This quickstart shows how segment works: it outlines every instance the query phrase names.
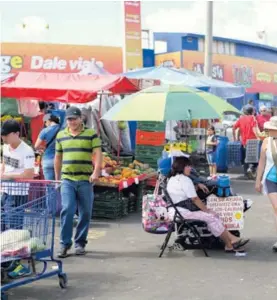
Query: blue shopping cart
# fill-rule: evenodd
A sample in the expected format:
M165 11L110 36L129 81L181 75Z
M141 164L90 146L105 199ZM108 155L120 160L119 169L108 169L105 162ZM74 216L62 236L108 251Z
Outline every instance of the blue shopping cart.
M67 284L67 276L63 271L63 266L61 261L54 258L55 224L59 183L51 181L33 180L20 180L18 181L1 181L1 232L0 236L1 244L1 300L5 300L8 298L6 291L13 288L46 278L57 275L59 279L60 288L66 288ZM19 264L27 265L29 271L27 276L13 278L9 275L14 265ZM40 265L42 270L38 271Z

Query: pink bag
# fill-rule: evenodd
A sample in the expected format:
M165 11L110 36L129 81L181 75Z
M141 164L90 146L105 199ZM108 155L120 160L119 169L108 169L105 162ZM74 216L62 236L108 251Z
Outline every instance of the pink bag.
M163 199L161 195L157 195L159 187L159 183L157 183L155 190L153 194L148 194L143 197L142 212L142 224L145 231L149 233L159 234L163 234L167 233L169 228L170 222L167 209L167 204Z

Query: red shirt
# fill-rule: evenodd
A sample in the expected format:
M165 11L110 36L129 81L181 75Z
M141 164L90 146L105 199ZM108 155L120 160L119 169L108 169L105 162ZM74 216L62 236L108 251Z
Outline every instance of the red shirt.
M269 115L263 115L261 114L256 117L256 118L260 131L263 131L264 129L264 123L270 120L271 116Z
M243 146L245 146L247 142L247 140L253 139L257 139L255 134L253 130L257 125L257 122L254 116L253 115L249 116L247 115L243 115L245 116L241 116L234 125L233 128L235 129L239 128L240 132L241 140Z
M30 123L31 135L32 142L34 145L39 135L40 131L44 128L44 124L43 120L44 114L41 114L36 117L32 118Z

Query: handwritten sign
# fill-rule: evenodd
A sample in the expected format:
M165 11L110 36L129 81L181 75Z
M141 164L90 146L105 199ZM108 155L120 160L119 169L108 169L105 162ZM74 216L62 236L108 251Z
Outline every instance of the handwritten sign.
M212 195L208 197L207 202L207 207L217 213L224 224L227 230L239 230L243 229L244 223L244 216L243 218L244 207L243 198L240 196L233 196L225 198L222 198Z

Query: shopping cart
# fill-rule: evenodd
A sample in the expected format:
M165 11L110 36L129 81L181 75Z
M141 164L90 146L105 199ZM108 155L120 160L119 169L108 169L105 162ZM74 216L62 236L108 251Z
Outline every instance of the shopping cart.
M27 284L41 279L53 276L58 275L60 287L65 289L67 285L67 277L63 270L62 261L54 259L55 224L56 212L56 208L58 196L59 183L50 181L34 180L20 180L12 182L1 181L1 232L0 236L1 244L1 300L7 299L6 291L12 288ZM26 276L10 280L8 275L12 265L19 262L28 266L30 273ZM39 271L36 269L43 269Z

